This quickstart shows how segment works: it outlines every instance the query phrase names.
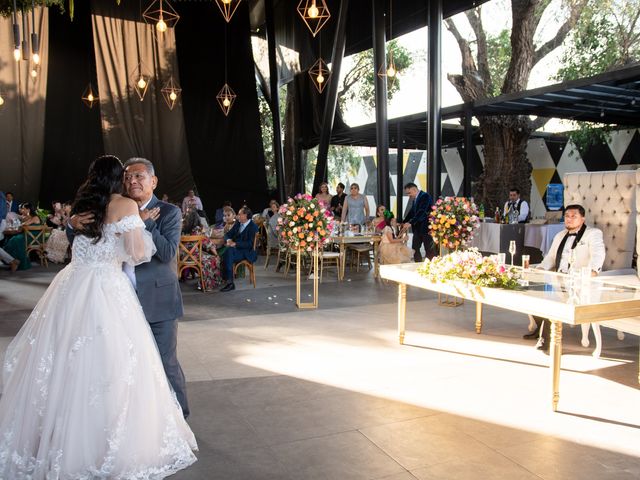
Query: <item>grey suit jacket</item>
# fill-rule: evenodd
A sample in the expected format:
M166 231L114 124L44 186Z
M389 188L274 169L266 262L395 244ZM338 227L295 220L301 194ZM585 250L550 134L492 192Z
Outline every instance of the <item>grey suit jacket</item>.
M148 323L156 323L175 320L183 315L183 306L181 292L178 281L176 257L181 234L182 215L179 208L171 204L159 200L154 195L146 208L160 207L160 217L156 222L148 218L145 222L146 229L151 233L157 250L151 261L140 265L135 268L137 294ZM74 232L69 226L66 231L69 242L73 244Z
M160 207L160 218L156 221L149 219L145 220L146 229L151 233L157 250L150 262L139 265L135 268L137 294L148 322L153 323L175 320L183 315L183 306L181 292L178 281L176 258L181 232L182 215L179 208L171 204L159 200L154 195L147 207L148 209Z

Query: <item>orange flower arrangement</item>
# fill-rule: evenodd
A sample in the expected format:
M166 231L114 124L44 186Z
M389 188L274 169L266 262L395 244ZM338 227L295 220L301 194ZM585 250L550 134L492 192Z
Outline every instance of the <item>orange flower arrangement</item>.
M301 248L307 251L314 250L317 242L320 246L327 241L331 233L331 223L334 216L318 201L306 194L298 194L280 207L277 230L281 240L295 248Z
M432 208L430 215L430 220L429 231L435 242L443 247L453 250L457 250L460 246L464 246L472 239L474 231L478 225L478 213L476 205L468 199L464 197L447 197L440 198Z

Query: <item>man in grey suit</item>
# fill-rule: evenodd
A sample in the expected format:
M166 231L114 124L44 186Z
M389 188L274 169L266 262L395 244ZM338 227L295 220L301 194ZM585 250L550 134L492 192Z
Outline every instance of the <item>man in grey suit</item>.
M153 333L163 364L166 375L176 394L185 418L190 414L186 393L185 377L177 358L177 338L178 318L183 315L183 306L176 268L176 255L180 239L182 216L179 207L161 201L153 194L158 182L152 163L144 158L131 158L125 164L124 188L126 195L138 203L141 217L152 237L157 250L150 262L144 263L134 268L125 265L125 271L135 288L144 313ZM78 216L72 223L73 228L79 228L92 218Z

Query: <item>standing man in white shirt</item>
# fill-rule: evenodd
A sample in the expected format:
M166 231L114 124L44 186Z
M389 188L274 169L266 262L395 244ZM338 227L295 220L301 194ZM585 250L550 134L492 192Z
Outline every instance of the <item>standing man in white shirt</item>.
M201 199L195 195L195 191L192 189L188 191L187 196L183 199L182 206L182 213L185 214L190 210L203 210L203 205Z
M528 203L524 200L520 198L520 192L518 188L513 187L509 191L509 200L505 203L503 211L503 216L507 217L510 210L513 208L518 212L518 223L525 223L527 222L530 210Z

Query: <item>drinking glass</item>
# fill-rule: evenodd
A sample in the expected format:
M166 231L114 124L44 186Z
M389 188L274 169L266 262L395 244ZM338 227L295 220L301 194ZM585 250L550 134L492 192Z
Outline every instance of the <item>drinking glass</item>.
M498 253L497 255L498 259L498 263L503 266L506 262L506 253Z
M523 271L528 271L530 267L530 255L522 255L522 265Z
M508 250L511 255L511 266L513 266L514 256L516 252L516 244L515 240L511 240L509 244L509 250Z

